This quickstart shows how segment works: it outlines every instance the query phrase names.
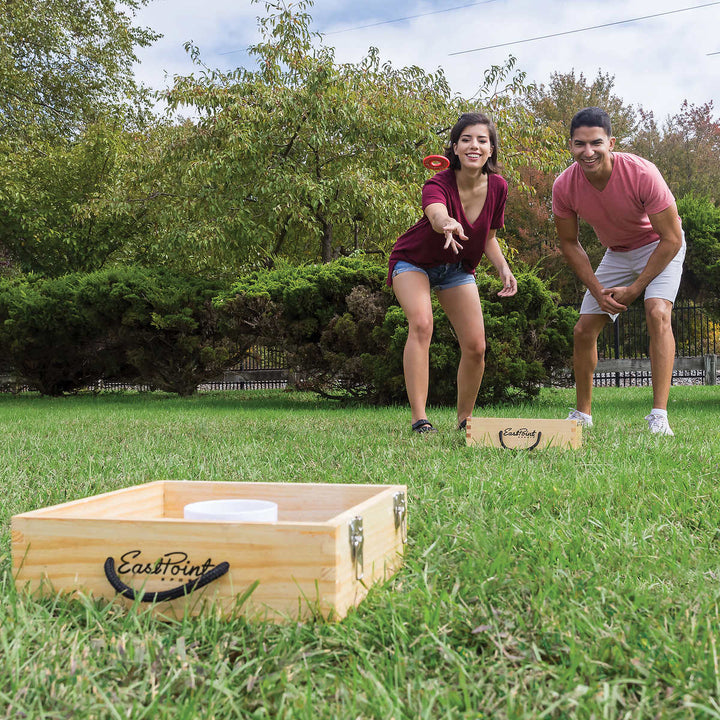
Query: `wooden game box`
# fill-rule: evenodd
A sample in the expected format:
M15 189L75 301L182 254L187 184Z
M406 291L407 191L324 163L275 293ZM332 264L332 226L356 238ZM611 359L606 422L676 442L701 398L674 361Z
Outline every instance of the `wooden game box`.
M470 446L487 446L519 450L531 450L549 447L562 447L576 449L582 446L582 428L576 420L507 418L469 417L466 424L466 443Z
M177 481L158 481L16 515L11 520L13 571L17 588L34 593L79 593L153 608L160 616L175 617L200 613L206 609L279 622L319 617L340 619L363 600L372 585L385 581L401 567L407 529L406 487L402 485L375 485ZM183 506L197 501L236 498L270 500L278 504L278 521L264 524L183 520Z

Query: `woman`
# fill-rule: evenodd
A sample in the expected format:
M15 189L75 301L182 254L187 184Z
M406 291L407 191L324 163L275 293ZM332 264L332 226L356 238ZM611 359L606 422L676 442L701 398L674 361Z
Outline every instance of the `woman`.
M457 377L457 429L464 429L467 417L471 416L484 372L485 337L483 315L474 272L484 252L499 274L504 286L497 295L507 297L517 294L517 283L500 249L495 231L503 226L508 183L498 174L497 155L497 131L491 120L482 113L464 113L451 130L449 147L444 152L451 166L427 181L422 190L423 218L398 239L391 254L388 280L408 320L409 330L403 358L406 387L412 413L411 426L414 432L425 433L437 432L426 416L429 375L429 350L433 329L431 294L434 290L457 335L461 350L461 357Z

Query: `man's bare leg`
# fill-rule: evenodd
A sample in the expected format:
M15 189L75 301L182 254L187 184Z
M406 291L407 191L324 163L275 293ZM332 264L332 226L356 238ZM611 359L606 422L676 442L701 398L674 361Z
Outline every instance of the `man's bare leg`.
M609 319L609 315L583 314L574 328L574 342L573 365L576 388L576 409L587 415L591 415L592 392L593 386L593 374L598 361L597 350L597 340L600 333Z
M650 351L653 392L653 408L667 410L668 401L671 384L676 348L674 336L671 323L672 303L667 300L656 298L645 300L646 317L650 341Z

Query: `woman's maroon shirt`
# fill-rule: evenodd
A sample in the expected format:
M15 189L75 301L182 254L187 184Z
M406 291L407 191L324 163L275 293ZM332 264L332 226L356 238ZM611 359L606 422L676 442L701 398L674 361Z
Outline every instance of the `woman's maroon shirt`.
M468 240L460 240L463 248L457 256L450 248L444 249L445 235L434 231L426 215L396 240L389 261L388 285L392 285L392 273L396 262L403 260L426 269L447 264L453 264L461 261L466 270L473 273L483 254L490 230L502 228L504 224L504 212L507 195L507 183L501 175L488 174L488 187L486 201L480 214L472 226L466 219L460 199L454 169L449 169L436 174L425 182L422 192L422 209L433 203L440 203L445 205L450 216L462 224Z

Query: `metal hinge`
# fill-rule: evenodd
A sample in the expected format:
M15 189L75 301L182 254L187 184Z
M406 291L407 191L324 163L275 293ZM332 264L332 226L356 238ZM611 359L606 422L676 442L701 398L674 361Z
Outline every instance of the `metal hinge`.
M357 580L361 580L364 576L364 565L363 546L364 542L363 525L362 517L356 516L350 521L349 528L349 538L351 553L351 559L355 568L355 575Z
M393 497L393 509L395 520L395 529L401 531L401 538L403 543L407 543L407 505L405 492L399 490Z

